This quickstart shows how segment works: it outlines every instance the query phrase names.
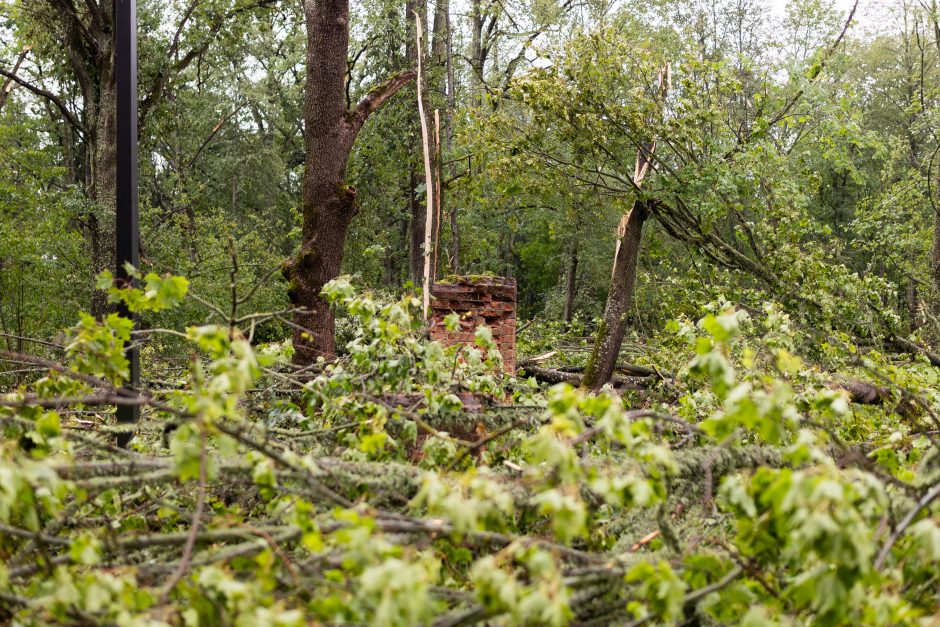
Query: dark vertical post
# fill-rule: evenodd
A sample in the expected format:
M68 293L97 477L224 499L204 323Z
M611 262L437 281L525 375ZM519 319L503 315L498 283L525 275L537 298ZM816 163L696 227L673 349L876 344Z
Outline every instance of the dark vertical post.
M126 284L130 279L124 265L139 266L138 181L138 144L136 0L113 0L115 4L115 60L117 95L116 100L116 183L116 277L119 284ZM134 345L127 349L127 355L130 365L130 380L126 383L126 388L135 389L139 384L139 351ZM137 405L117 405L117 423L134 423L138 421L140 410ZM118 444L125 447L133 435L129 432L118 435ZM124 305L120 305L118 312L125 316L132 317ZM134 319L136 329L137 319L135 314Z

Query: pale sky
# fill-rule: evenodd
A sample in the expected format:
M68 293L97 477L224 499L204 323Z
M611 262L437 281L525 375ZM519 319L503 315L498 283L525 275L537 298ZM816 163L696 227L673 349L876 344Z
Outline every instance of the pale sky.
M865 30L877 28L881 18L885 16L893 7L899 5L902 0L860 0L854 18L856 23L854 28ZM782 17L790 0L769 0L771 9L775 16ZM853 5L855 0L834 0L835 9L845 18Z

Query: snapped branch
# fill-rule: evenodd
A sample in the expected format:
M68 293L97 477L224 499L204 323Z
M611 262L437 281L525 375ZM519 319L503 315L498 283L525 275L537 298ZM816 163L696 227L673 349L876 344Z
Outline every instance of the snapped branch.
M353 138L371 114L379 108L402 88L416 77L416 71L409 70L395 75L379 86L369 92L350 113L350 128Z

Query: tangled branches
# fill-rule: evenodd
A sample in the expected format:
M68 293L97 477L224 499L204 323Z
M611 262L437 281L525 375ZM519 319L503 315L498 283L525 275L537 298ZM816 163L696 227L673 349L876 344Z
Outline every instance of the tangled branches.
M5 436L0 462L1 613L24 624L52 621L105 624L305 624L312 621L460 625L493 621L516 624L586 624L670 622L699 613L724 622L747 614L839 622L878 614L901 623L927 612L934 598L937 526L928 513L936 498L937 456L928 439L914 443L921 457L893 473L882 461L900 448L868 446L858 462L834 456L833 438L845 433L846 393L823 386L789 384L757 371L740 376L733 368L742 318L731 314L702 325L697 354L671 384L684 401L627 410L614 394L585 395L565 384L544 391L531 382L506 376L485 332L460 354L424 340L415 300L380 304L338 281L327 288L332 300L357 316L357 330L344 358L305 378L289 365L289 344L253 348L237 323L191 328L183 334L196 353L183 386L130 392L122 389L125 334L121 320L85 321L73 330L62 361L15 354L16 359L46 369L45 377L0 398L0 418ZM136 403L144 410L130 450L116 448L106 405ZM807 592L828 585L829 597Z

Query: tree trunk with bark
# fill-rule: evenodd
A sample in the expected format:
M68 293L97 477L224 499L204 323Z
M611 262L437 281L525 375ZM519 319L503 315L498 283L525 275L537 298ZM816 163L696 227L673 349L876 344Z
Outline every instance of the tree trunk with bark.
M95 275L104 270L113 270L115 266L115 232L117 168L117 133L116 120L117 88L113 54L109 53L110 61L102 63L99 69L98 97L94 112L97 119L90 127L96 129L92 146L93 154L90 198L95 202L97 210L89 216L88 237L92 253L92 271ZM92 293L92 314L102 319L110 309L105 292L95 289ZM114 38L108 37L109 45Z
M485 60L484 31L484 23L485 19L481 5L481 0L471 0L471 36L469 62L471 69L470 76L472 96L475 104L481 106L485 101L483 86L483 76Z
M297 255L285 263L283 273L289 282L288 293L293 307L298 310L294 317L294 363L306 365L321 357L335 356L334 314L321 292L326 283L339 276L348 228L357 211L356 191L345 182L346 167L355 138L368 116L415 76L413 72L401 73L374 89L353 109L346 109L345 82L349 36L349 0L305 0L305 18L307 34L306 75L304 108L305 170L303 185L302 245Z
M71 146L65 151L70 181L79 179L75 164L82 164L83 193L89 202L89 209L78 217L91 261L91 286L98 271L114 268L115 251L114 228L116 193L116 88L114 38L114 0L77 2L72 0L34 0L36 14L62 48L72 76L59 79L61 83L73 77L81 95L79 111L71 100L55 94L17 75L18 65L11 72L0 67L0 74L38 96L56 108L69 127L66 140ZM170 90L168 81L191 65L208 47L215 37L239 14L270 6L273 0L253 0L231 8L223 6L200 17L203 21L197 21L194 2L170 31L176 33L155 75L141 81L141 92L145 94L140 104L138 126L143 127L149 113L155 110ZM102 318L110 309L105 294L93 288L90 305L93 314ZM181 35L188 26L205 32L190 50L180 50Z
M627 326L629 310L634 298L643 226L651 212L652 205L645 199L636 199L628 212L623 215L619 225L610 287L603 319L597 333L594 349L587 363L581 387L596 391L609 381L614 371ZM657 143L655 137L651 142L641 147L638 152L632 181L638 191L653 166L653 158ZM671 65L667 63L660 70L658 84L658 97L664 101L671 86Z
M642 236L642 229L649 215L649 208L645 201L637 201L627 216L624 232L616 259L604 315L597 333L597 340L580 385L595 392L610 380L616 367L619 353L628 324L629 310L634 298Z
M411 280L416 286L420 286L423 279L424 258L423 254L426 208L424 200L425 196L420 192L419 185L424 184L424 175L412 170L409 174L409 226L408 230L409 248L409 275ZM419 154L420 148L415 145L415 154Z
M93 206L81 220L91 260L92 283L95 275L103 270L113 270L115 249L113 225L116 207L116 84L113 29L114 11L113 3L103 3L95 9L87 24L83 23L77 10L70 3L62 2L57 5L58 17L63 28L65 52L80 89L84 106L83 123L85 133L87 170L85 194ZM109 310L106 294L98 290L91 290L91 314L98 318L104 317Z
M935 316L940 316L940 213L934 204L935 209L934 214L934 223L933 242L931 258L931 276L933 291L931 298L932 309ZM931 24L933 28L934 40L938 60L940 60L940 16L935 10L930 13ZM928 177L932 174L928 171L927 175ZM940 188L938 188L938 194L940 194Z

